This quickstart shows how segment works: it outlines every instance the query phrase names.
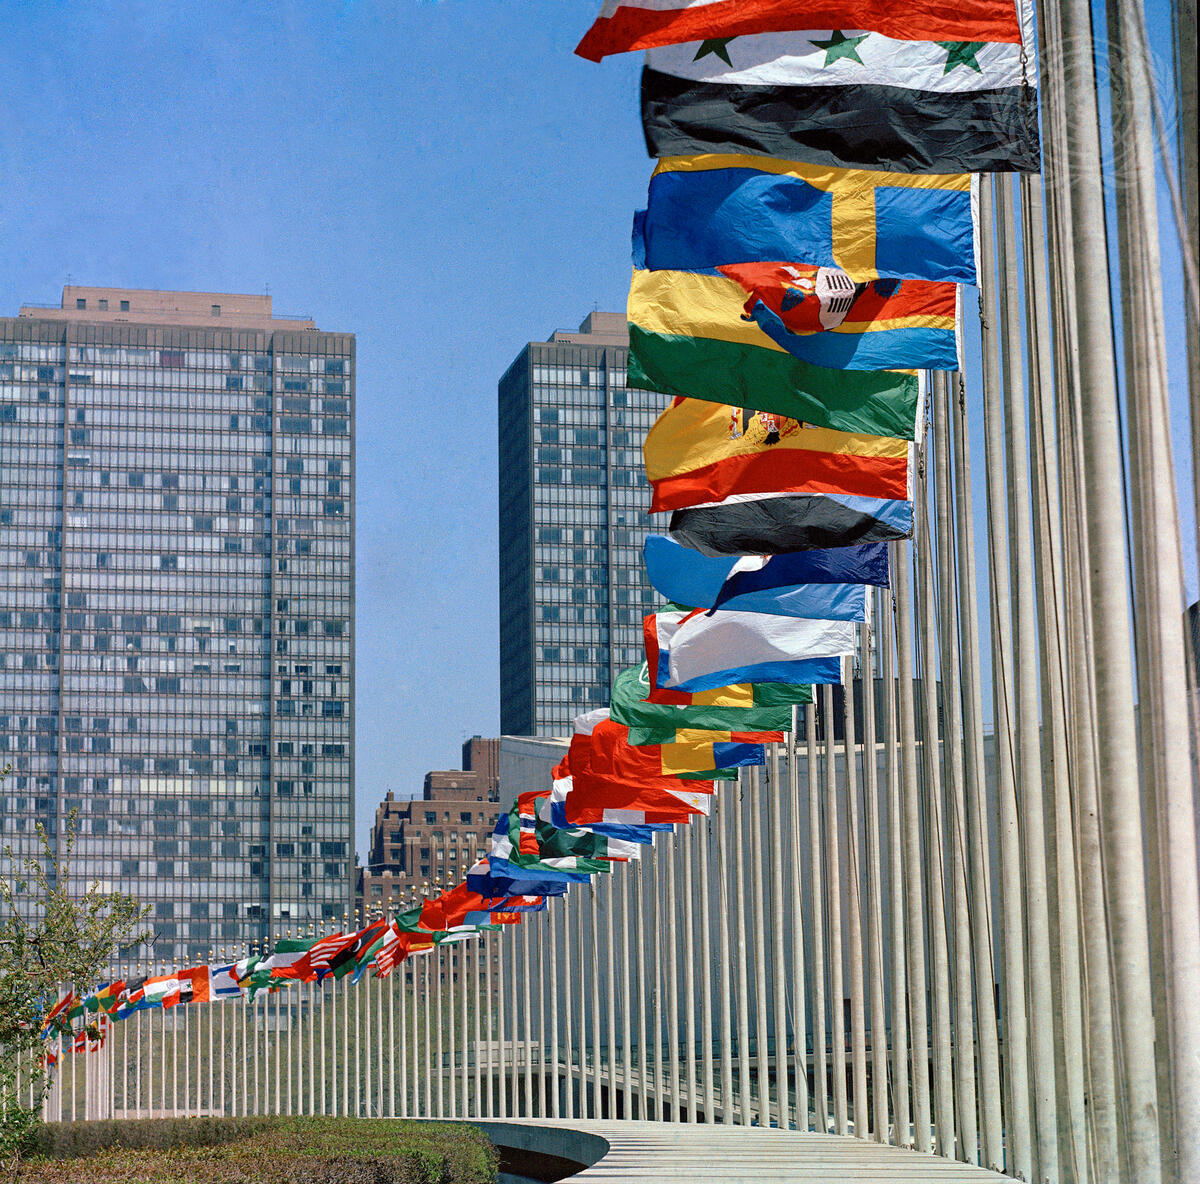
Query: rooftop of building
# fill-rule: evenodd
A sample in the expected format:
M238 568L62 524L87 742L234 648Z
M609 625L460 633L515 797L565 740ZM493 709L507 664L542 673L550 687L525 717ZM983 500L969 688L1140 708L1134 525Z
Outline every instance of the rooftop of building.
M590 313L581 324L576 332L556 330L548 340L551 343L628 346L628 325L626 313L605 312L596 310Z
M316 330L315 322L309 316L275 316L270 295L212 292L194 292L65 285L60 305L22 304L19 318L64 321L84 321L92 323L129 323L195 327L213 327L275 331Z

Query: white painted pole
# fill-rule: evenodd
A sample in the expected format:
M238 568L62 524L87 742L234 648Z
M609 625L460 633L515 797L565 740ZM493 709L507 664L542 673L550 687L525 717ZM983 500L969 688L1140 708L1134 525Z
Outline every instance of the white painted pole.
M769 840L763 831L762 786L760 767L752 766L747 769L752 890L751 895L755 974L755 1061L758 1090L757 1118L760 1126L769 1127L771 1123L770 1088L770 1057L768 1015L768 972L765 912L765 885L768 877L766 851Z
M695 827L703 825L703 820L683 827L679 852L683 871L683 942L685 1046L687 1121L694 1123L698 1121L697 1102L695 945L695 923L693 869L693 849L695 845Z
M645 895L646 866L652 855L645 851L636 866L637 885L633 895L635 910L634 934L636 943L637 1031L638 1119L645 1120L648 1116L649 1078L648 1074L647 1011L649 1001L646 975L647 971L645 953L647 934Z
M812 953L811 962L813 981L812 999L813 1013L812 1029L816 1126L821 1135L828 1134L830 1122L828 1098L826 999L825 974L827 963L824 952L824 933L823 820L822 797L818 777L816 699L806 709L806 741L809 823L809 862L811 881L812 919Z
M494 1015L494 1000L492 969L493 965L493 939L497 951L502 947L505 931L503 930L493 938L489 936L484 965L484 980L486 1019L487 1051L486 1066L486 1093L483 1113L485 1117L492 1118L499 1114L495 1104L494 1077L496 1070L494 1051L497 1045L498 1031L496 1027Z
M737 792L736 783L723 783L716 805L717 862L718 892L717 898L719 969L721 1120L726 1126L734 1123L736 1116L733 1071L732 962L731 958L730 921L732 902L730 855L731 812L735 807Z
M773 988L772 1011L772 1030L777 1104L776 1118L779 1129L788 1129L791 1123L791 1091L789 1087L789 1063L787 1051L787 1013L784 927L785 921L783 880L784 876L783 859L786 846L782 803L786 790L781 784L778 744L769 745L768 830L764 847L770 875L771 903L770 913L772 982Z
M743 1125L751 1126L751 1067L748 966L749 961L748 946L749 910L746 891L744 817L744 802L745 774L739 770L733 817L734 876L735 880L731 895L737 921L736 938L737 988L737 1057L741 1121Z
M508 1053L505 1002L512 973L506 971L506 953L511 954L516 945L517 937L513 933L509 942L510 932L505 930L497 944L497 993L498 1073L497 1077L499 1106L495 1113L500 1117L514 1117L513 1110L510 1106L510 1093L507 1082L506 1063ZM515 1088L515 1067L513 1084ZM523 915L522 926L525 919Z
M446 1022L447 1031L448 1079L448 1117L455 1120L458 1116L457 1101L457 1043L456 1034L457 1010L457 985L455 980L454 965L456 950L454 945L440 947L442 967L448 1004Z
M846 1069L846 1055L843 966L843 938L841 908L842 878L840 867L840 834L838 800L837 753L834 729L833 687L825 684L822 688L825 725L825 833L826 905L828 922L829 998L832 1038L834 1120L835 1134L849 1135Z
M701 914L699 928L700 941L699 962L701 973L701 1017L700 1021L701 1065L704 1121L710 1125L715 1122L716 1110L714 1095L715 1084L714 1063L714 1041L712 995L712 932L713 914L710 884L709 851L712 831L710 822L697 820L696 844L698 859L698 900Z
M807 1076L807 995L805 987L805 927L803 917L801 809L800 794L798 742L799 707L794 706L787 741L787 834L790 845L789 878L792 954L790 971L792 988L792 1069L795 1085L795 1129L809 1131L809 1092ZM812 706L806 706L806 716L812 712Z
M522 1004L522 1037L524 1068L524 1113L526 1117L534 1117L533 1069L535 1032L532 1021L531 987L532 969L531 951L533 939L532 930L535 924L539 924L542 914L534 914L533 924L522 926L521 970L520 981Z
M633 1093L631 1039L632 1035L631 1016L633 1005L631 990L630 902L629 868L627 864L614 864L613 875L619 876L620 894L621 940L619 953L621 968L621 1016L622 1114L627 1119L633 1116Z
M860 825L858 759L854 709L854 661L846 657L843 661L843 698L844 757L846 788L846 837L847 869L843 883L846 889L846 927L850 1008L851 1059L854 1134L860 1138L867 1138L870 1127L867 1084L866 1026L862 916L861 829ZM862 670L867 677L867 651L863 650Z
M608 1109L611 1118L617 1118L617 1033L616 1012L617 996L615 972L616 950L615 942L614 895L612 873L595 877L593 883L599 881L602 885L605 920L605 949L604 953L606 1006L606 1062L608 1078Z
M600 1053L601 1025L601 991L599 969L599 928L597 914L597 897L594 885L587 885L591 962L590 993L592 1004L592 1038L591 1047L592 1057L595 1118L604 1118L603 1088L601 1074L602 1066Z
M576 1011L574 1000L578 964L574 954L574 937L577 927L575 920L577 909L576 893L570 893L566 898L561 909L562 925L562 944L561 969L558 974L562 989L563 1039L562 1053L564 1064L564 1108L566 1117L576 1119L574 1053L576 1041L573 1029Z

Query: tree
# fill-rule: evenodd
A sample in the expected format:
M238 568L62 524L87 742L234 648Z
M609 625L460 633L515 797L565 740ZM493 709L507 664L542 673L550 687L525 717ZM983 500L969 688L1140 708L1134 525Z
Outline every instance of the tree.
M142 925L149 911L128 895L103 891L98 883L92 882L78 898L72 895L69 865L76 838L75 816L73 812L65 829L61 851L56 851L40 822L37 827L38 854L16 856L9 845L4 848L5 867L0 884L0 1174L6 1179L16 1179L22 1154L37 1122L51 1079L42 1057L46 1045L41 1036L44 1018L66 983L81 994L98 985L114 957L141 943L148 936Z

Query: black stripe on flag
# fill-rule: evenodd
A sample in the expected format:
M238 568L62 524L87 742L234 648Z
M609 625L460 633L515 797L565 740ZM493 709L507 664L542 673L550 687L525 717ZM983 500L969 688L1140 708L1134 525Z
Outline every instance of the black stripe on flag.
M1036 90L1023 86L945 94L890 86L857 83L838 86L771 86L700 82L647 68L643 69L641 99L643 127L650 156L661 157L715 153L756 154L823 165L913 173L1036 172L1040 169Z
M822 495L773 496L673 511L669 522L670 537L709 556L776 554L807 549L836 547L911 537L911 527L902 531L872 515Z

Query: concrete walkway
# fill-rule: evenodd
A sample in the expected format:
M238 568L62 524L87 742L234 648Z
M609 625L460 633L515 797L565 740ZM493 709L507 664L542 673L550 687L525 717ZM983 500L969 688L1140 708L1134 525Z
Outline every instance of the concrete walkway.
M718 1181L722 1184L833 1184L840 1181L868 1184L993 1184L1011 1178L966 1164L846 1137L755 1128L631 1121L521 1120L482 1122L497 1143L507 1143L511 1133L513 1143L582 1161L592 1160L592 1165L569 1178L582 1184L601 1184L605 1182L669 1184L674 1181ZM577 1153L569 1150L574 1131L582 1135ZM609 1145L597 1161L592 1157L603 1150L596 1137Z

